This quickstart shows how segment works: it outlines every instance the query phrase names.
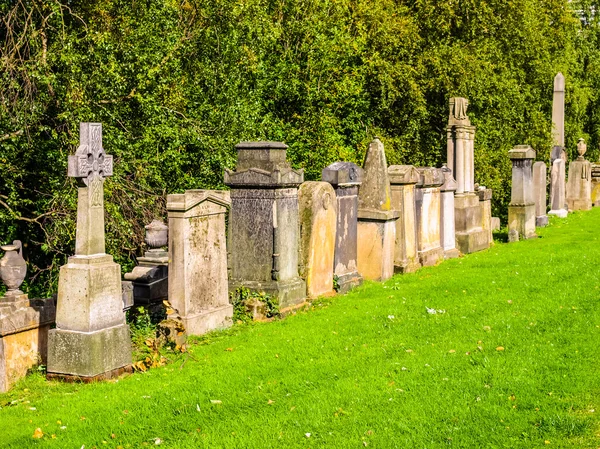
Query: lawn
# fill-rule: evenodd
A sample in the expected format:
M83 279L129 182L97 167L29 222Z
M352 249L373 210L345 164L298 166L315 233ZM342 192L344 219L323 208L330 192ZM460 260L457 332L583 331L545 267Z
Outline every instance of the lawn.
M314 302L309 309L279 321L238 326L194 341L187 354L176 357L169 365L104 383L87 385L46 382L41 374L31 375L6 394L0 395L0 447L97 448L137 448L145 445L169 448L322 448L448 448L596 448L600 446L600 243L600 208L588 212L571 214L565 219L552 219L549 228L539 229L539 238L511 244L497 242L491 249L440 264L413 274L396 276L385 283L367 283L349 294ZM43 438L32 438L37 428L42 430Z

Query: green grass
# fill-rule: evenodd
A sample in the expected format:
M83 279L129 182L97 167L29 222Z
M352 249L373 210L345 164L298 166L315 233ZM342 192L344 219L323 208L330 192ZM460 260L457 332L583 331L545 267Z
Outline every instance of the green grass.
M493 248L411 274L395 277L383 284L369 283L347 295L313 303L311 309L280 321L242 326L203 338L170 365L109 382L91 385L46 382L41 375L32 375L0 398L0 447L104 448L154 446L156 437L168 448L253 448L257 447L304 448L436 448L447 447L474 448L597 448L600 444L600 241L600 208L589 212L572 214L539 231L540 238L512 244L497 243ZM32 439L35 428L43 429L44 439ZM446 311L429 315L427 308Z

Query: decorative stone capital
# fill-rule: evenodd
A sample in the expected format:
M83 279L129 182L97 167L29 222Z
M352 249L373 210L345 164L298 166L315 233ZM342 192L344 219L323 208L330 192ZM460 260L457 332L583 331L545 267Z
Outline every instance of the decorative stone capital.
M322 170L322 180L329 183L334 187L345 187L356 186L361 184L364 176L364 172L362 168L351 162L336 162L331 164Z

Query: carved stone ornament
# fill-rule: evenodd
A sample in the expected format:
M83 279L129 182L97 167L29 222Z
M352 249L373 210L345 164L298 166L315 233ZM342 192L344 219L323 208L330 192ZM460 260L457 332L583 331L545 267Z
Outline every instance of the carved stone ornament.
M161 219L154 219L149 225L145 226L146 232L145 242L147 243L150 248L160 248L166 246L168 241L168 228Z
M0 276L3 282L8 288L7 294L19 294L23 293L19 289L27 273L27 265L21 254L22 243L18 240L15 240L12 245L5 245L0 248L5 251L4 257L0 261Z
M584 154L585 154L587 150L587 146L583 138L581 138L578 140L577 149L579 155L579 159L584 159Z

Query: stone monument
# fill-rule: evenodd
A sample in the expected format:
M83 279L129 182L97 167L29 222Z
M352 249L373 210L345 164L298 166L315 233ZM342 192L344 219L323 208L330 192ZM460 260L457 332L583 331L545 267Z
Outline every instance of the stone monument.
M565 161L559 158L554 161L552 165L551 174L551 209L547 215L553 215L564 219L567 215L565 195Z
M596 207L600 206L600 164L592 163L591 166L591 190L592 188L591 194L592 206Z
M363 176L363 170L355 164L348 162L335 162L322 170L322 179L332 185L335 190L337 205L336 234L334 258L334 275L337 279L339 293L344 293L362 283L362 278L357 269L357 234L358 192Z
M554 88L552 110L553 136L554 140L554 146L564 148L564 113L565 91L565 79L562 73L559 72L554 79Z
M456 247L455 228L455 214L454 196L457 184L453 177L450 169L444 165L441 169L444 178L444 182L440 187L441 196L440 213L440 232L441 246L443 250L445 259L449 259L459 257L460 253Z
M393 165L388 168L388 172L391 188L391 193L392 209L399 213L399 217L396 221L396 234L394 260L394 271L397 273L408 273L413 272L419 269L421 265L418 255L417 244L417 224L415 204L415 185L420 181L420 174L414 166L410 165Z
M479 203L481 211L482 229L488 233L488 238L491 246L493 242L493 234L494 226L492 223L492 216L491 201L493 192L492 189L487 188L484 186L477 186L477 193L479 197Z
M391 277L394 272L395 222L400 213L392 209L391 200L391 192L383 143L376 137L370 144L363 163L364 173L364 179L359 191L358 230L358 271L365 279L382 281Z
M591 179L591 163L583 158L587 148L584 139L580 138L577 147L579 157L570 163L569 168L567 187L567 206L569 211L582 210L589 210L592 208Z
M69 258L68 263L60 268L56 320L56 328L49 332L47 378L59 377L70 380L90 381L109 378L131 369L131 342L123 308L120 266L113 261L112 256L105 254L103 185L105 177L112 175L113 165L112 156L105 154L102 145L102 125L98 123L80 123L80 145L74 155L68 157L68 175L79 181L78 194L76 244L75 255Z
M299 197L301 249L301 273L306 282L307 296L313 298L323 295L334 295L333 274L336 237L337 205L335 192L330 183L309 181L302 184L299 189Z
M533 238L537 237L535 230L535 206L533 194L532 165L536 155L535 151L528 145L520 145L509 151L509 156L512 162L512 177L511 200L508 209L508 228L510 241Z
M188 335L200 335L215 329L228 327L232 324L233 308L229 302L227 273L226 216L230 204L229 191L207 190L189 190L182 194L172 194L167 196L167 207L169 223L168 251L169 265L168 297L170 303L181 319Z
M48 332L55 319L55 309L53 300L29 299L27 295L19 289L26 275L26 263L21 254L22 248L21 242L17 240L11 245L5 245L0 248L6 252L0 261L0 277L8 289L5 295L0 298L0 393L5 392L18 380L26 375L27 371L40 363L45 364L47 360L47 342Z
M481 210L478 196L475 191L474 178L474 143L475 127L471 125L470 121L467 115L468 100L466 98L454 97L449 102L450 109L449 120L447 128L447 166L452 170L452 174L457 183L455 198L455 222L456 244L459 251L466 254L482 250L490 246L489 233L481 227Z
M546 165L543 161L538 161L533 164L533 175L534 197L536 208L536 227L543 227L548 225L548 216L546 215L547 209L547 170Z
M441 246L441 238L440 229L441 215L440 186L444 183L445 179L443 171L439 168L426 167L417 169L421 178L416 185L415 198L415 204L417 223L417 244L419 260L422 266L432 266L444 259L444 252Z
M277 298L282 309L303 302L306 295L306 284L298 275L299 231L298 202L298 188L304 179L303 170L294 170L286 159L287 145L280 142L242 142L236 146L238 154L236 171L226 170L224 176L225 184L231 187L231 209L229 225L229 287L231 292L240 286L244 286L254 291L262 291Z

